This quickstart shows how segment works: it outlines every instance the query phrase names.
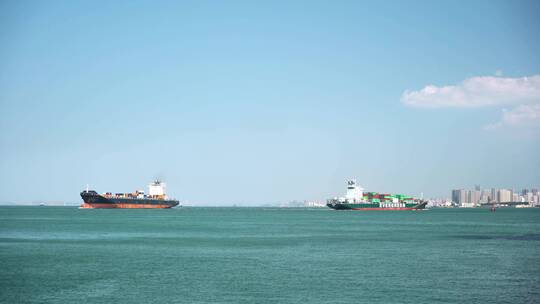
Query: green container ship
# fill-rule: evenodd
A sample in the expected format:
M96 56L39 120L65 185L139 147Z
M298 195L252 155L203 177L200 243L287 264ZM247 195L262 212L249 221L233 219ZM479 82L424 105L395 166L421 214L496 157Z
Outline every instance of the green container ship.
M345 197L338 197L327 200L327 206L336 210L419 210L425 209L427 202L423 200L414 198L413 197L401 194L383 194L375 192L363 192L363 188L356 186L356 181L352 180L347 182L347 192Z

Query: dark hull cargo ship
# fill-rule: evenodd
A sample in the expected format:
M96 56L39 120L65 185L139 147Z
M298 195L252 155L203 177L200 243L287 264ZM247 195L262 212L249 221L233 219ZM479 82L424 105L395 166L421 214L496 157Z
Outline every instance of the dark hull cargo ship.
M419 210L425 209L427 202L422 200L416 199L412 197L399 194L381 194L374 192L368 192L364 193L362 188L357 187L356 182L352 180L348 182L347 192L345 197L335 198L327 200L327 207L337 210Z
M149 185L149 191L148 195L139 190L133 193L117 193L113 195L112 193L108 192L104 194L99 194L93 190L88 190L88 188L80 193L83 203L80 207L82 209L116 208L125 208L129 209L142 208L158 208L162 209L167 208L171 208L179 205L179 201L171 199L168 199L165 193L165 184L158 180L157 180Z

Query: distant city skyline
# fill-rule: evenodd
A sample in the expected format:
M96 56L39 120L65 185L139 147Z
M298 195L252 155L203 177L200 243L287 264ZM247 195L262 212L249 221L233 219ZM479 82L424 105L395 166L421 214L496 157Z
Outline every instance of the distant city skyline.
M525 188L518 190L503 188L489 188L481 189L479 185L476 185L474 189L453 189L451 194L452 202L459 206L466 207L476 207L484 204L503 203L527 203L533 206L540 205L540 198L539 187Z
M348 1L329 3L308 1L255 3L236 1L220 2L81 2L77 1L31 2L4 1L0 3L0 153L0 202L80 202L79 192L89 184L96 191L130 192L142 188L155 178L166 180L170 196L197 205L241 205L324 199L340 195L347 180L354 177L365 190L448 198L452 189L468 188L478 183L495 188L529 188L540 183L540 38L540 1L413 1L364 2Z

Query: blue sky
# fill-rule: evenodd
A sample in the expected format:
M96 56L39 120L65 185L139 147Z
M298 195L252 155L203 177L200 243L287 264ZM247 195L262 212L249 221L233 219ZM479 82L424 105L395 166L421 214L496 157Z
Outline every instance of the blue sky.
M296 199L323 199L343 193L345 180L354 176L368 190L448 197L453 187L540 187L539 79L540 67L540 5L538 1L397 1L388 2L334 1L233 2L89 1L4 1L0 3L0 135L0 201L21 202L41 200L79 202L78 192L88 184L98 191L129 191L140 188L156 177L166 180L170 194L192 204L240 204L280 202Z

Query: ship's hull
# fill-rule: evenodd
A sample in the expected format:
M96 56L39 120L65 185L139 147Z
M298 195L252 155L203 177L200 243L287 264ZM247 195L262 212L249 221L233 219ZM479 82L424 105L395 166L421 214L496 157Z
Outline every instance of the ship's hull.
M162 209L171 208L175 206L164 204L144 204L140 203L130 204L117 203L105 204L92 204L84 203L78 208L85 209L113 209L117 208L122 209Z
M179 202L175 200L151 199L146 198L142 199L138 198L112 198L103 196L96 193L81 192L81 196L84 202L80 207L83 209L117 209L115 208L124 209L160 209L171 208L179 205Z
M408 204L386 204L388 205L377 203L356 203L334 202L330 202L326 205L330 208L337 210L352 210L373 211L377 210L392 211L415 210L422 210L426 208L427 202L414 203Z

